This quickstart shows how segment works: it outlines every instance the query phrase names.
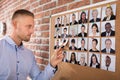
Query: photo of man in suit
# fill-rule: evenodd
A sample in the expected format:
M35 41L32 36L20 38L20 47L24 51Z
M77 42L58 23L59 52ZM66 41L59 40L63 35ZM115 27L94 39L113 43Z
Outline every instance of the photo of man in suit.
M106 39L105 42L106 47L100 52L107 53L115 54L115 50L111 48L112 44L112 43L111 39Z
M106 31L101 33L102 38L103 37L108 36L115 36L115 31L112 30L111 27L112 29L111 23L107 22L105 25L105 29Z
M61 26L60 20L59 16L57 19L57 23L55 25L56 28Z
M61 38L67 38L68 36L67 32L67 28L65 27L63 30L63 34L61 34Z
M61 37L60 32L60 28L55 29L56 31L54 38L60 38Z
M71 47L70 45L69 50L77 50L77 47L75 45L75 39L71 39Z
M87 33L85 31L85 25L82 25L81 27L81 31L78 35L78 37L87 37Z
M82 51L87 51L87 49L85 47L85 39L82 39L81 42L81 47L77 49L79 50Z
M70 25L75 25L79 23L76 21L76 16L73 12L72 17L72 22L70 22Z
M66 62L68 62L67 57L67 52L65 51L63 51L63 60L61 61Z
M59 49L60 45L59 47L59 40L56 40L56 46L55 44L54 49Z

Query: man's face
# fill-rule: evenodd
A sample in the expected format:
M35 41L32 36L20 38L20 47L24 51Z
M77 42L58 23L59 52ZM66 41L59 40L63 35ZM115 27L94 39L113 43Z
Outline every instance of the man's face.
M93 48L96 48L96 41L92 41L92 44Z
M75 46L75 43L72 42L72 44L71 42L72 46Z
M84 32L85 30L85 28L83 27L81 27L81 31Z
M61 22L60 21L59 17L57 20L57 23Z
M65 30L64 28L64 34L68 33L67 32L66 28Z
M81 42L81 47L84 47L85 45L85 41L83 39Z
M74 16L72 16L72 21L74 21L76 17Z
M93 18L95 18L99 15L98 14L97 10L94 10L92 14Z
M24 15L25 16L20 16L13 21L14 25L14 31L16 35L20 40L25 41L29 41L32 33L34 32L34 18L33 17Z
M108 34L111 30L111 26L112 25L108 24L105 26L106 32L108 32Z
M111 61L110 57L106 56L106 60L105 64L106 62L106 67L109 67L111 63Z
M109 41L106 41L106 48L109 49L111 48L111 41L107 40Z

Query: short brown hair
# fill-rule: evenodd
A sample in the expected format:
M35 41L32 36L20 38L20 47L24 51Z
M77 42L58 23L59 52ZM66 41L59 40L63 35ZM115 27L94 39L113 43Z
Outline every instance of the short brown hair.
M18 9L20 10L16 10L13 15L12 17L12 21L13 20L20 15L25 15L30 16L34 18L34 14L31 12L27 10L23 9Z

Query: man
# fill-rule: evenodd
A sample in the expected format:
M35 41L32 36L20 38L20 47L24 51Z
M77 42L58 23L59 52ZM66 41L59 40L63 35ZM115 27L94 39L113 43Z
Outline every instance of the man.
M63 31L65 33L61 34L61 38L67 38L68 36L67 32L67 28L64 28Z
M59 40L57 40L56 45L55 44L54 49L59 49L60 45L59 47Z
M109 22L105 24L105 30L107 31L103 32L102 32L101 36L103 37L108 36L115 36L115 31L114 31L111 29L112 27L110 23Z
M13 27L13 31L11 35L10 36L6 36L1 40L0 41L0 65L1 63L0 70L0 80L26 80L27 76L29 76L33 79L31 80L50 80L50 79L54 74L55 67L61 62L63 57L61 49L55 51L53 56L51 57L50 64L46 67L44 71L39 70L39 68L36 63L35 58L32 52L33 51L31 51L24 47L22 41L29 41L32 33L34 32L34 14L26 10L22 9L16 11L15 12L12 17L12 21L11 22Z
M66 62L68 62L67 57L67 52L65 51L63 51L63 60L61 61Z
M69 50L77 50L77 47L75 45L75 39L72 39L71 42L71 47L70 45Z
M85 25L82 25L81 27L81 31L78 35L78 37L87 37L87 33L85 31Z
M82 51L87 51L87 49L85 49L85 40L83 38L81 41L81 47L77 49L79 50Z
M56 29L56 33L54 37L55 38L60 38L61 37L60 34L60 29L58 28Z
M105 59L105 64L108 71L110 69L108 69L111 63L111 58L107 55Z
M76 16L73 12L72 17L72 22L70 22L70 25L75 25L79 23L76 21Z
M111 48L112 43L111 39L106 39L105 42L106 48L105 48L101 51L104 53L108 53L115 54L115 50Z
M58 16L57 20L57 24L55 24L56 29L57 28L61 26L60 19Z

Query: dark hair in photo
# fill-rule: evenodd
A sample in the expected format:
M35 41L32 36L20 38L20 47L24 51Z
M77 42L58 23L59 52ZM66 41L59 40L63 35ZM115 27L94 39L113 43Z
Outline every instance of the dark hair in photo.
M86 15L85 11L82 11L81 15L80 16L80 20L82 20L82 16L84 13L86 17Z
M67 28L65 28L63 29L67 31Z
M72 55L74 55L74 59L75 63L77 63L76 56L76 55L73 51L71 54L70 61L71 64L72 60Z
M81 44L83 40L85 43L85 41L84 37L83 39L82 37L81 42Z
M93 39L92 42L95 41L97 46L98 43L98 40L97 39Z
M34 14L31 12L27 10L23 9L18 9L20 10L15 11L12 17L12 21L13 20L19 16L21 15L25 15L30 16L34 18Z
M97 64L98 62L98 60L96 55L94 54L93 53L91 57L90 68L92 66L93 62L92 58L95 57L96 61Z
M75 39L73 39L72 38L71 43L75 43Z
M80 26L85 28L85 25L81 24L83 25Z
M95 26L97 28L96 32L99 32L98 27L98 26L95 22L93 25L92 23L92 28Z
M112 27L110 22L107 22L105 25L105 26L110 25Z

